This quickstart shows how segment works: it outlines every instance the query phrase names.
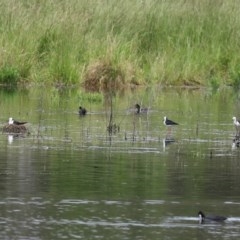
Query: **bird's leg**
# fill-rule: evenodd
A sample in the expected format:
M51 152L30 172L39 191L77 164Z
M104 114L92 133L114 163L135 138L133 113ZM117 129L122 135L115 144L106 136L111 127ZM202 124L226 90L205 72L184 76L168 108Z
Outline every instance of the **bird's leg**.
M168 128L168 131L171 135L171 130L172 130L171 126Z
M236 136L234 137L239 137L239 130L238 126L235 126L236 130Z
M170 138L171 136L171 127L168 126L167 129L166 139Z

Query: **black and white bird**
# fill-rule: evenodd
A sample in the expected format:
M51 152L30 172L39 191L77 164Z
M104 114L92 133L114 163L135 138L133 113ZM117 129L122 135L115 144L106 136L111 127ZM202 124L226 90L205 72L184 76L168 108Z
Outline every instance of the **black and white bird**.
M228 218L224 216L214 215L205 216L205 214L201 211L198 212L199 219L199 223L210 222L210 221L221 222L225 221Z
M141 108L141 106L137 103L136 105L135 103L136 114L144 113L148 113L149 109L147 108Z
M79 115L81 116L85 116L87 112L87 110L83 107L80 106L79 109Z
M163 120L164 125L168 126L179 125L179 124L169 119L165 116L164 117L164 122Z
M27 123L28 122L20 122L15 120L11 117L10 116L8 124L11 125L23 125Z
M240 123L238 119L237 121L237 118L235 116L232 118L233 122L233 123L236 129L236 136L239 136L240 127Z
M234 123L235 127L239 127L240 125L239 119L238 121L237 118L235 116L231 119L233 120L233 125Z

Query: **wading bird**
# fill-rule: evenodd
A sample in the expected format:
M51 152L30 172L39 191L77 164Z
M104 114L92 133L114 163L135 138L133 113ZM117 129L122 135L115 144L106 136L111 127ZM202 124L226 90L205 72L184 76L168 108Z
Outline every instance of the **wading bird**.
M239 134L239 130L240 124L239 120L236 120L238 119L234 116L232 119L233 121L234 126L235 124L236 132L237 137Z
M168 126L179 125L179 124L169 119L165 116L164 117L164 122L163 120L164 125Z

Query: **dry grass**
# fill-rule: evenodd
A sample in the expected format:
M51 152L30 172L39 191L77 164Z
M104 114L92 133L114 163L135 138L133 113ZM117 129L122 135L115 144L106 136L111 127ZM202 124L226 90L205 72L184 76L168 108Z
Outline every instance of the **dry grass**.
M107 61L97 61L87 67L86 73L84 77L83 84L86 89L90 91L116 91L125 87L125 83L124 75L121 69L113 66L114 65Z

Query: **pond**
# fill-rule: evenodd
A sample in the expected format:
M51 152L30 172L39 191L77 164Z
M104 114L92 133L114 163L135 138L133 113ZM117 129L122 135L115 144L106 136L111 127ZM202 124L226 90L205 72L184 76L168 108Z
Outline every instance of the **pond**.
M110 95L87 95L80 89L69 89L59 90L55 88L44 89L38 88L14 91L0 90L1 117L1 128L7 123L9 117L22 121L27 121L28 133L11 135L3 132L0 136L1 147L0 152L0 223L1 239L143 239L240 239L240 148L233 142L236 132L232 120L232 116L239 116L240 99L237 93L228 88L213 92L203 89L176 89L155 87L129 91ZM223 215L229 218L223 223L211 223L200 224L197 216L199 209L204 212ZM135 114L133 110L136 102L150 109L147 113ZM168 116L171 120L176 121L179 125L167 128L163 123L163 116ZM79 105L86 107L88 111L86 116L78 116ZM111 122L113 129L111 133L108 127Z

